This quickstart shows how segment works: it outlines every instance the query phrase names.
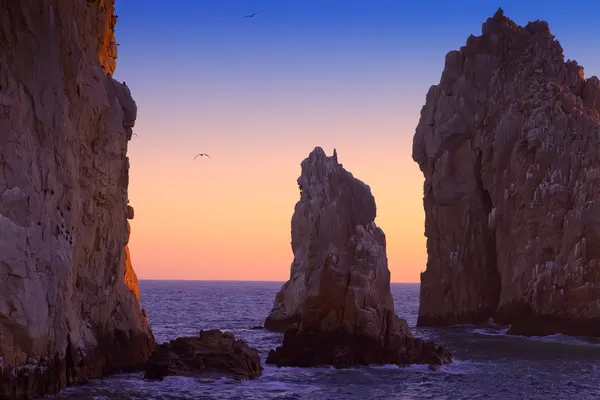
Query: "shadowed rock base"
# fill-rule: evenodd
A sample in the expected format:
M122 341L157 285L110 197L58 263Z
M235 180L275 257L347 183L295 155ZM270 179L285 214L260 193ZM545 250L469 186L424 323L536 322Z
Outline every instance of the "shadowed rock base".
M343 332L325 332L313 330L300 330L295 326L290 328L285 332L283 346L269 352L266 363L281 366L312 367L326 365L332 365L338 368L346 368L355 367L360 365L383 364L407 365L412 364L427 364L440 365L449 363L452 355L442 347L432 342L428 342L410 337L395 337L383 347L375 340L363 335L359 336Z
M236 340L232 333L215 330L201 331L199 337L182 337L160 345L152 355L146 366L145 379L161 380L166 376L172 375L187 376L226 375L238 379L254 379L261 375L263 370L260 357L256 349L250 347L242 340Z
M441 327L451 325L474 324L488 323L490 317L488 317L494 313L495 309L487 309L477 312L475 311L458 314L448 313L441 315L432 316L430 315L419 315L417 321L417 326L422 327Z
M129 372L143 369L145 363L155 346L154 340L146 334L133 331L128 333L123 331L116 331L102 338L98 347L90 351L83 357L69 345L66 351L66 356L61 359L57 356L50 360L43 358L39 360L31 359L23 366L3 369L0 361L0 399L25 399L55 393L68 386L84 383L89 379L118 372Z
M271 316L267 317L264 323L264 328L271 331L276 332L285 332L285 330L296 323L300 322L300 316L295 314L290 317L278 319Z
M556 334L564 334L578 336L600 337L600 318L570 318L569 316L553 315L544 315L536 314L529 305L523 302L514 302L499 309L495 321L500 324L505 325L510 325L509 334L528 336L542 336Z
M557 334L562 334L578 336L600 337L600 319L591 319L587 320L575 319L562 319L556 316L548 315L531 315L527 316L520 316L514 319L508 332L508 334L530 336L541 336Z

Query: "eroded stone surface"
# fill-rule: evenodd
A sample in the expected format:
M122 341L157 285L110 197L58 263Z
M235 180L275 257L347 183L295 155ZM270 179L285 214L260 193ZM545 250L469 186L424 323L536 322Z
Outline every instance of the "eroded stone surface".
M390 288L390 274L387 264L385 234L375 225L376 207L369 186L355 178L338 163L336 153L328 158L319 146L302 163L302 174L298 179L301 195L292 218L292 248L294 255L290 278L277 295L273 309L265 322L265 328L285 332L283 345L270 353L267 362L279 365L314 366L319 365L333 365L345 367L361 364L404 364L412 362L442 363L450 361L450 355L432 343L424 343L413 338L406 322L395 314Z
M144 365L154 346L153 336L137 298L137 283L130 277L131 290L126 283L126 245L128 241L127 210L128 161L126 157L128 133L135 120L136 108L128 88L110 77L115 68L114 35L114 9L112 0L73 2L69 0L9 0L0 3L0 295L0 397L16 398L53 392L67 385L114 371Z
M470 36L461 50L448 52L440 83L429 90L414 139L413 157L425 175L424 198L428 259L427 268L422 277L418 325L441 325L484 322L493 317L498 322L512 324L511 332L526 334L570 333L600 335L600 152L600 85L597 77L584 78L583 68L574 61L564 61L562 45L551 35L547 22L533 21L524 27L518 26L499 11L482 25L482 36Z
M260 357L256 349L250 347L242 340L236 340L233 334L229 332L222 332L218 330L201 331L198 337L184 337L176 339L158 346L147 363L145 375L145 379L161 380L166 376L172 375L187 376L201 376L212 375L217 377L225 375L238 379L254 379L261 375L263 370Z

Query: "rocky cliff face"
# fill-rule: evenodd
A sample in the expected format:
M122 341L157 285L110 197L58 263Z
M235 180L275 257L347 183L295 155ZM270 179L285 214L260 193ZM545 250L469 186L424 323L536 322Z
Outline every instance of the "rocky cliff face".
M290 279L277 294L273 310L264 323L267 329L285 331L283 345L270 353L267 362L282 365L310 366L323 365L350 366L360 364L403 364L413 362L443 363L449 360L449 356L443 349L413 338L406 323L395 314L390 288L390 274L387 264L385 234L375 225L376 207L369 186L355 178L338 163L336 153L328 158L319 146L302 163L302 173L298 180L301 195L292 218L292 247L294 254Z
M584 78L583 68L574 61L565 61L562 47L551 34L547 22L533 21L524 27L518 26L499 11L484 23L481 36L470 36L461 50L448 52L440 83L429 90L414 139L413 157L425 175L424 198L428 259L427 268L421 277L421 295L418 324L423 325L442 325L482 322L494 317L498 323L512 324L511 332L523 334L567 333L600 335L600 107L600 85L597 77Z
M120 369L143 364L154 347L153 336L136 296L137 284L130 276L131 288L126 285L126 245L128 241L127 204L128 170L127 145L136 116L136 106L126 86L112 79L116 56L113 29L116 20L112 0L73 2L69 0L7 0L0 5L0 397L16 398L53 392L65 386Z

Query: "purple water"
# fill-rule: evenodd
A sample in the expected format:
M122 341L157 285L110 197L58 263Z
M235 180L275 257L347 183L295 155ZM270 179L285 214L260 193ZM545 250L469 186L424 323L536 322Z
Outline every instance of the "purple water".
M480 327L466 326L441 329L415 329L419 289L418 284L391 284L397 313L407 319L415 334L442 342L452 351L456 361L452 365L433 371L422 365L402 368L394 366L357 368L352 370L280 368L265 365L264 374L256 380L239 382L224 378L218 380L170 377L161 382L148 382L141 379L142 374L127 374L94 381L84 386L70 388L52 399L94 399L98 400L153 399L175 400L180 399L336 399L579 399L600 398L600 340L576 338L559 335L542 338L525 338L505 335L506 328L491 326ZM230 331L258 349L264 359L268 350L280 343L283 335L249 328L263 323L281 283L254 282L141 281L142 304L147 310L157 341L162 342L181 336L198 334L199 330L216 328Z

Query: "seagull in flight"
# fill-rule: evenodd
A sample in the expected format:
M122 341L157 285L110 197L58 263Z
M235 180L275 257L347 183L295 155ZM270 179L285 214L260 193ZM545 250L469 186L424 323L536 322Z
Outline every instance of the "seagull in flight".
M193 160L195 160L197 157L202 156L208 156L206 157L211 158L208 154L204 153L199 153L201 154L197 154L194 158Z
M253 14L245 16L245 18L251 18L258 14L259 13L253 13Z

